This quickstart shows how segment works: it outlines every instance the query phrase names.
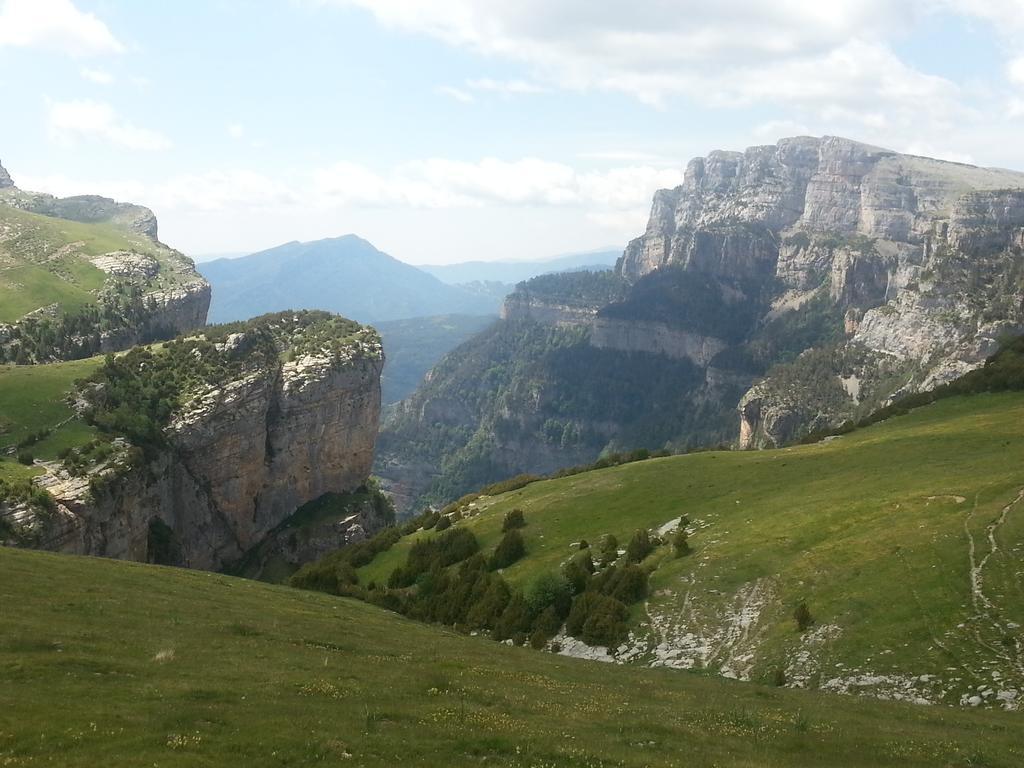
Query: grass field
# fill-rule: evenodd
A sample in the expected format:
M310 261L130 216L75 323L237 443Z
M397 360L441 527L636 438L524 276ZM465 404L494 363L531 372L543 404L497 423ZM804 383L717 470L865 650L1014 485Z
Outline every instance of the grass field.
M102 356L83 360L32 366L0 366L0 476L11 476L21 471L13 467L15 457L7 454L19 441L42 430L53 430L49 436L28 448L36 458L54 460L64 448L83 444L92 438L95 430L75 417L67 398L75 380L89 376L102 364Z
M107 280L107 275L90 263L89 258L116 251L130 251L154 257L167 267L161 271L161 279L173 281L175 273L181 267L176 256L168 262L169 250L144 236L124 230L111 223L89 223L66 220L28 212L0 202L0 230L6 234L0 246L0 322L12 323L34 310L56 304L61 312L72 313L96 301L97 293Z
M96 291L103 286L106 275L83 258L118 250L154 251L154 246L143 238L131 235L109 224L73 222L31 213L0 204L0 226L14 232L0 247L0 322L14 322L27 313L57 303L63 311L74 311L95 301Z
M1020 766L1024 761L1020 715L890 703L744 684L669 670L610 665L542 654L417 624L361 603L207 573L0 548L0 766L128 766L495 765L514 766Z
M596 545L604 534L614 534L622 547L636 528L658 529L684 514L689 517L693 554L676 560L665 545L651 556L651 597L633 610L633 636L618 655L640 664L703 668L743 679L769 681L782 669L791 684L887 697L959 704L976 695L991 706L1015 706L1024 696L1024 579L1024 503L1014 503L1024 486L1024 396L1018 393L950 399L822 444L759 452L712 452L651 460L531 485L513 493L478 501L480 513L458 524L472 528L485 550L496 546L504 513L515 506L525 510L527 557L504 571L507 579L523 586L543 571L557 571L582 537ZM360 583L384 582L419 534L406 538L361 570ZM795 630L792 611L805 600L816 622L803 636Z

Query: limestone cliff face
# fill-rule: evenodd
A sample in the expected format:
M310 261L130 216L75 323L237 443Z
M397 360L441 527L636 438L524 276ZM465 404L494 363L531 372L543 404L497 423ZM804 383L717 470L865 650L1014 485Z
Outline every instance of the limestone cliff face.
M663 355L675 359L686 359L703 368L707 367L717 354L727 348L728 344L721 339L673 327L669 323L645 320L631 320L607 317L595 317L590 336L590 345L602 349L611 349L628 352L646 352Z
M95 473L101 478L109 474L110 481L90 484L88 478L73 478L54 465L42 482L58 502L58 512L42 522L38 538L42 547L59 551L143 561L153 559L152 528L156 519L173 536L173 563L201 569L219 569L239 558L302 505L327 493L353 491L366 482L372 463L380 410L380 377L383 359L377 335L368 329L341 355L309 352L290 362L247 368L242 374L196 394L185 408L178 412L166 429L167 446L147 463L110 476L109 468ZM244 344L246 340L230 337L230 344ZM366 524L357 518L351 525Z
M631 243L617 265L622 275L634 281L670 265L740 285L749 299L767 302L760 325L803 311L813 298L827 296L827 305L844 315L845 338L829 360L804 356L749 391L740 403L740 447L780 444L810 429L847 419L879 405L897 393L935 386L979 365L994 350L999 336L1024 328L1020 275L1024 234L1024 174L909 156L835 137L797 137L742 152L717 152L690 162L681 187L656 193L646 234ZM642 336L646 329L637 322L625 335ZM646 330L651 345L656 347L657 331ZM850 381L858 382L855 396L847 390Z
M549 300L534 296L524 292L514 292L505 298L500 315L502 319L517 321L534 321L558 327L589 327L595 318L600 305L590 305L581 303L573 304L563 301Z

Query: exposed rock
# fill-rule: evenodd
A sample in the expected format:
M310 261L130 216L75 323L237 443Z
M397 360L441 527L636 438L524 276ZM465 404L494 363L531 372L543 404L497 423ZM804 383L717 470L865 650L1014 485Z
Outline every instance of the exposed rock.
M771 305L765 321L782 316L827 287L829 302L843 311L843 329L851 346L834 357L857 370L834 370L826 398L813 391L817 384L799 379L810 361L797 361L783 383L769 380L752 388L740 403L740 447L779 444L809 430L841 421L882 404L892 395L942 383L984 362L1000 333L1024 327L1021 288L1010 275L1019 274L1024 246L1024 174L909 156L835 137L784 139L774 146L751 148L742 153L718 152L691 162L681 187L656 193L646 234L629 245L618 267L632 281L667 264L723 279L746 281L769 292ZM856 374L860 397L836 399L832 384ZM883 385L881 374L871 374L871 366L899 371L902 379ZM650 331L637 321L634 337ZM816 359L813 376L820 376L821 359Z
M531 320L554 326L567 327L588 327L596 316L599 306L576 305L560 302L548 301L526 293L514 292L507 297L503 304L501 315L502 319L515 320Z
M4 167L0 163L0 189L14 187L14 183L9 174Z
M593 347L626 351L639 351L661 354L674 359L687 359L699 366L706 367L716 355L728 346L723 340L672 327L665 323L649 321L635 321L606 317L595 317L591 329L590 342Z
M177 565L216 570L236 560L304 504L329 492L350 492L365 484L372 462L380 409L380 375L384 360L376 334L367 329L352 352L341 356L309 355L268 368L252 367L224 385L199 393L165 430L169 446L144 466L129 467L113 475L101 469L96 474L109 480L98 484L69 477L56 465L42 481L58 502L58 514L37 521L39 544L45 549L142 561L153 558L149 546L150 528L158 518L173 534Z

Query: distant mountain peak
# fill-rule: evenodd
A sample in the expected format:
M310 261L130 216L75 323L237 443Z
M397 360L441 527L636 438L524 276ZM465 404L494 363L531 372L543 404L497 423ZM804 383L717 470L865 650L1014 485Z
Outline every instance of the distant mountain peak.
M0 164L0 188L11 188L15 186L14 183L9 174L3 166L4 165Z

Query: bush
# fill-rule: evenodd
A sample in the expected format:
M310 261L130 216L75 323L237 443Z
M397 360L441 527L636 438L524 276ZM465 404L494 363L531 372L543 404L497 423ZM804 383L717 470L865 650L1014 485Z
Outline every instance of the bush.
M585 592L595 569L593 561L589 551L585 551L578 554L563 566L563 574L573 594L580 594Z
M618 541L614 535L608 534L602 539L600 562L603 567L615 562L618 558Z
M526 523L522 509L513 509L505 514L501 531L506 532L524 527Z
M491 570L497 570L507 567L522 558L525 553L525 545L521 534L516 530L508 531L498 544L488 564Z
M688 536L684 527L679 527L673 535L672 540L672 544L676 558L681 557L690 553L690 547L688 541Z
M35 460L34 456L31 452L27 451L20 451L17 456L18 462L24 465L28 466L32 466Z
M554 610L559 619L559 624L568 614L572 601L569 584L564 577L548 572L543 572L528 587L525 594L525 598L531 610L535 613L539 614L550 608Z
M628 629L626 623L628 616L628 609L623 603L611 597L600 595L594 595L594 599L587 603L588 609L579 634L580 638L589 645L611 647L619 645L628 635Z
M440 532L446 530L451 527L452 523L450 517L446 516L441 516L434 527L436 531Z
M627 546L626 551L626 558L628 562L638 563L645 559L653 550L654 546L647 531L643 529L638 529L634 534Z
M805 601L801 602L794 611L794 619L801 634L808 629L810 625L814 623L814 620Z
M646 571L638 565L628 564L617 573L615 578L607 585L607 594L625 604L630 604L643 599L647 595L648 587L648 576Z

